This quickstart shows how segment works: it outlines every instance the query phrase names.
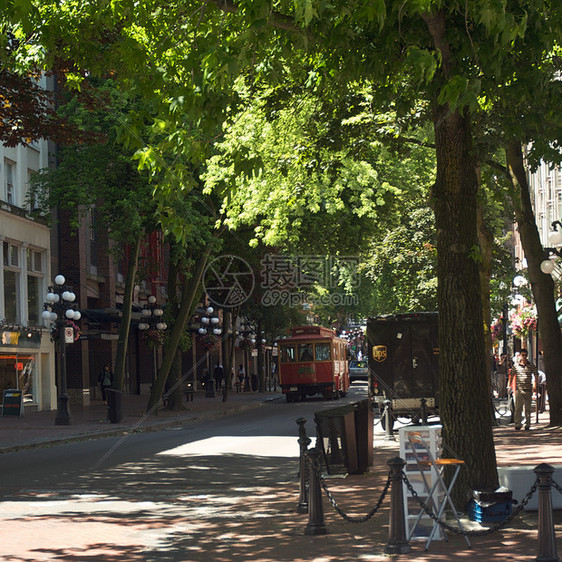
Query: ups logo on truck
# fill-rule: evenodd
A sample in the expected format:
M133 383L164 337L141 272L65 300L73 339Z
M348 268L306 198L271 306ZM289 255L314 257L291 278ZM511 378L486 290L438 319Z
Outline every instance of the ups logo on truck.
M377 346L373 346L372 351L372 356L374 360L380 363L386 360L388 355L387 351L387 347L383 345L379 345Z

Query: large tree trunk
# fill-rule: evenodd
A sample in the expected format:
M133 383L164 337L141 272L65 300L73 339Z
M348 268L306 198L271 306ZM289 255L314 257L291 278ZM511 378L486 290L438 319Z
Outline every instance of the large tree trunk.
M141 240L140 234L131 250L124 290L122 314L115 359L114 374L112 388L122 393L124 385L125 363L131 321L133 296L139 257Z
M433 195L433 202L437 234L439 333L440 344L439 367L439 410L443 428L443 455L462 459L465 463L453 492L454 499L461 509L474 489L495 489L498 484L497 469L489 404L488 361L485 353L480 280L478 263L480 256L477 233L477 205L478 179L476 173L476 163L472 155L471 133L469 120L457 111L434 100L433 111L437 164L437 172ZM444 82L454 74L454 58L447 40L444 13L427 13L423 18L441 56L441 74Z
M170 324L169 328L172 330L179 313L180 307L178 289L178 271L179 251L183 256L184 250L173 242L171 242L171 256L168 267L168 291L169 297L166 315L166 319ZM167 403L167 409L174 410L180 410L184 409L183 400L183 389L181 372L182 368L182 355L180 350L176 350L170 373L164 387L167 391L168 398Z
M488 360L489 375L487 379L490 410L492 425L497 425L493 400L492 397L492 376L493 366L492 362L493 352L493 345L491 329L490 281L492 269L493 236L484 221L482 205L478 203L477 210L477 229L481 258L479 265L483 320L485 349L486 356Z
M562 426L562 336L557 317L553 280L551 276L540 271L540 264L547 256L541 244L534 214L532 208L526 172L520 143L514 143L506 149L507 163L511 179L517 189L517 196L514 196L514 205L519 232L527 263L529 280L538 313L540 333L544 357L544 365L547 377L550 414L550 426Z
M210 243L208 247L200 257L190 279L184 278L182 285L181 304L171 332L165 344L162 364L152 388L147 407L147 412L154 413L160 400L182 336L186 325L193 312L201 282L212 246Z
M489 366L485 351L482 312L482 300L479 272L479 253L476 216L478 183L471 151L470 126L466 118L444 106L437 106L435 113L435 126L437 173L433 196L437 233L438 271L438 296L440 347L439 364L440 375L439 396L439 410L442 423L444 456L463 459L466 469L461 470L455 489L455 499L461 509L472 490L497 488L498 480L489 404L490 398L488 376Z

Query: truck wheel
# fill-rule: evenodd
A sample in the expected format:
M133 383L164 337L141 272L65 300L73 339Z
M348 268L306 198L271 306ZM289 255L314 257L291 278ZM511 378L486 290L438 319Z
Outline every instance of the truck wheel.
M291 392L286 394L286 399L288 403L291 403L297 401L298 397L298 395L294 393Z

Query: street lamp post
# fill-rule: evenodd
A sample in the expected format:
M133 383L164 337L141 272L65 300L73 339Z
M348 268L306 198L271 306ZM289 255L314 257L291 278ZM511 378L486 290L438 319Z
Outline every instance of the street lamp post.
M81 314L73 303L77 297L70 286L66 285L64 276L59 274L55 277L54 285L49 286L45 300L42 318L54 324L59 344L60 360L60 372L57 402L57 413L55 419L55 425L70 425L70 416L68 408L68 402L66 368L66 349L67 329L69 340L74 341L73 327L66 327L66 321L77 321L81 318Z
M210 335L209 332L213 335L218 337L223 332L219 325L220 320L217 316L213 316L214 312L214 308L210 306L205 309L205 315L200 318L201 325L198 330L198 335L203 336ZM205 381L206 397L215 397L215 391L214 386L215 382L213 378L213 374L211 370L210 353L210 349L206 349L207 361L207 380Z
M154 384L158 368L157 367L157 347L159 346L160 336L167 328L167 324L161 320L164 312L162 308L157 305L155 296L151 295L148 298L148 303L143 308L141 312L142 321L139 323L138 327L140 331L150 331L154 331L157 337L152 343L153 357L153 366L152 383Z
M252 325L247 320L241 322L237 331L237 338L236 342L243 352L243 365L246 379L251 390L251 377L254 365L253 364L253 359L251 353L256 344L257 338L256 331ZM243 385L241 390L244 390L245 385L245 381L242 381ZM250 369L250 362L252 365L252 369Z
M552 246L543 248L547 253L547 258L541 262L540 267L541 271L546 274L552 274L556 268L555 261L549 257L553 255L562 258L562 252L558 247L562 246L562 222L558 220L552 223L552 230L549 234L549 242ZM558 226L560 226L561 230L558 230Z

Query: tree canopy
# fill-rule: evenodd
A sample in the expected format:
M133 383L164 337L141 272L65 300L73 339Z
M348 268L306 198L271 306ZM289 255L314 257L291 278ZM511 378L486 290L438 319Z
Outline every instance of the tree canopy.
M341 150L337 157L338 175L313 167L319 151L329 164L321 146L310 143L310 137L329 138L320 127L303 127L302 117L315 111L304 92L333 101L365 87L378 113L393 112L400 131L413 131L413 124L431 126L437 166L430 201L435 216L440 330L440 399L446 449L465 460L469 473L461 475L461 491L497 485L490 420L473 416L489 401L488 362L485 353L479 272L480 250L477 228L479 169L493 144L514 148L513 144L533 140L536 157L557 144L560 135L557 126L547 126L555 111L557 56L562 18L562 6L551 0L491 0L320 1L183 1L116 2L15 3L4 17L22 47L21 57L63 70L69 83L78 87L86 74L116 74L122 87L145 98L149 112L132 114L123 139L136 148L140 165L159 178L154 198L167 212L160 213L163 228L181 238L184 232L183 220L166 204L197 186L201 166L222 134L220 125L245 102L236 83L243 76L251 96L265 87L278 89L281 84L289 99L302 100L293 110L295 130L304 142L290 154L288 145L271 146L273 159L263 159L273 186L257 181L244 186L252 189L251 206L242 199L229 201L242 217L271 198L281 212L258 217L265 228L256 235L273 241L275 233L288 234L288 220L304 228L307 207L350 208L359 200L377 224L392 186L381 181L371 160L351 159ZM139 147L137 127L151 127L153 138ZM259 163L249 151L237 164L259 170ZM263 133L275 120L264 125L250 120L248 128ZM562 403L551 412L557 420L562 414ZM26 23L21 21L21 9L26 11ZM509 111L516 98L517 112ZM288 190L280 189L286 176ZM545 102L543 108L533 102L538 99ZM313 166L305 174L305 161ZM540 243L531 253L540 254Z

